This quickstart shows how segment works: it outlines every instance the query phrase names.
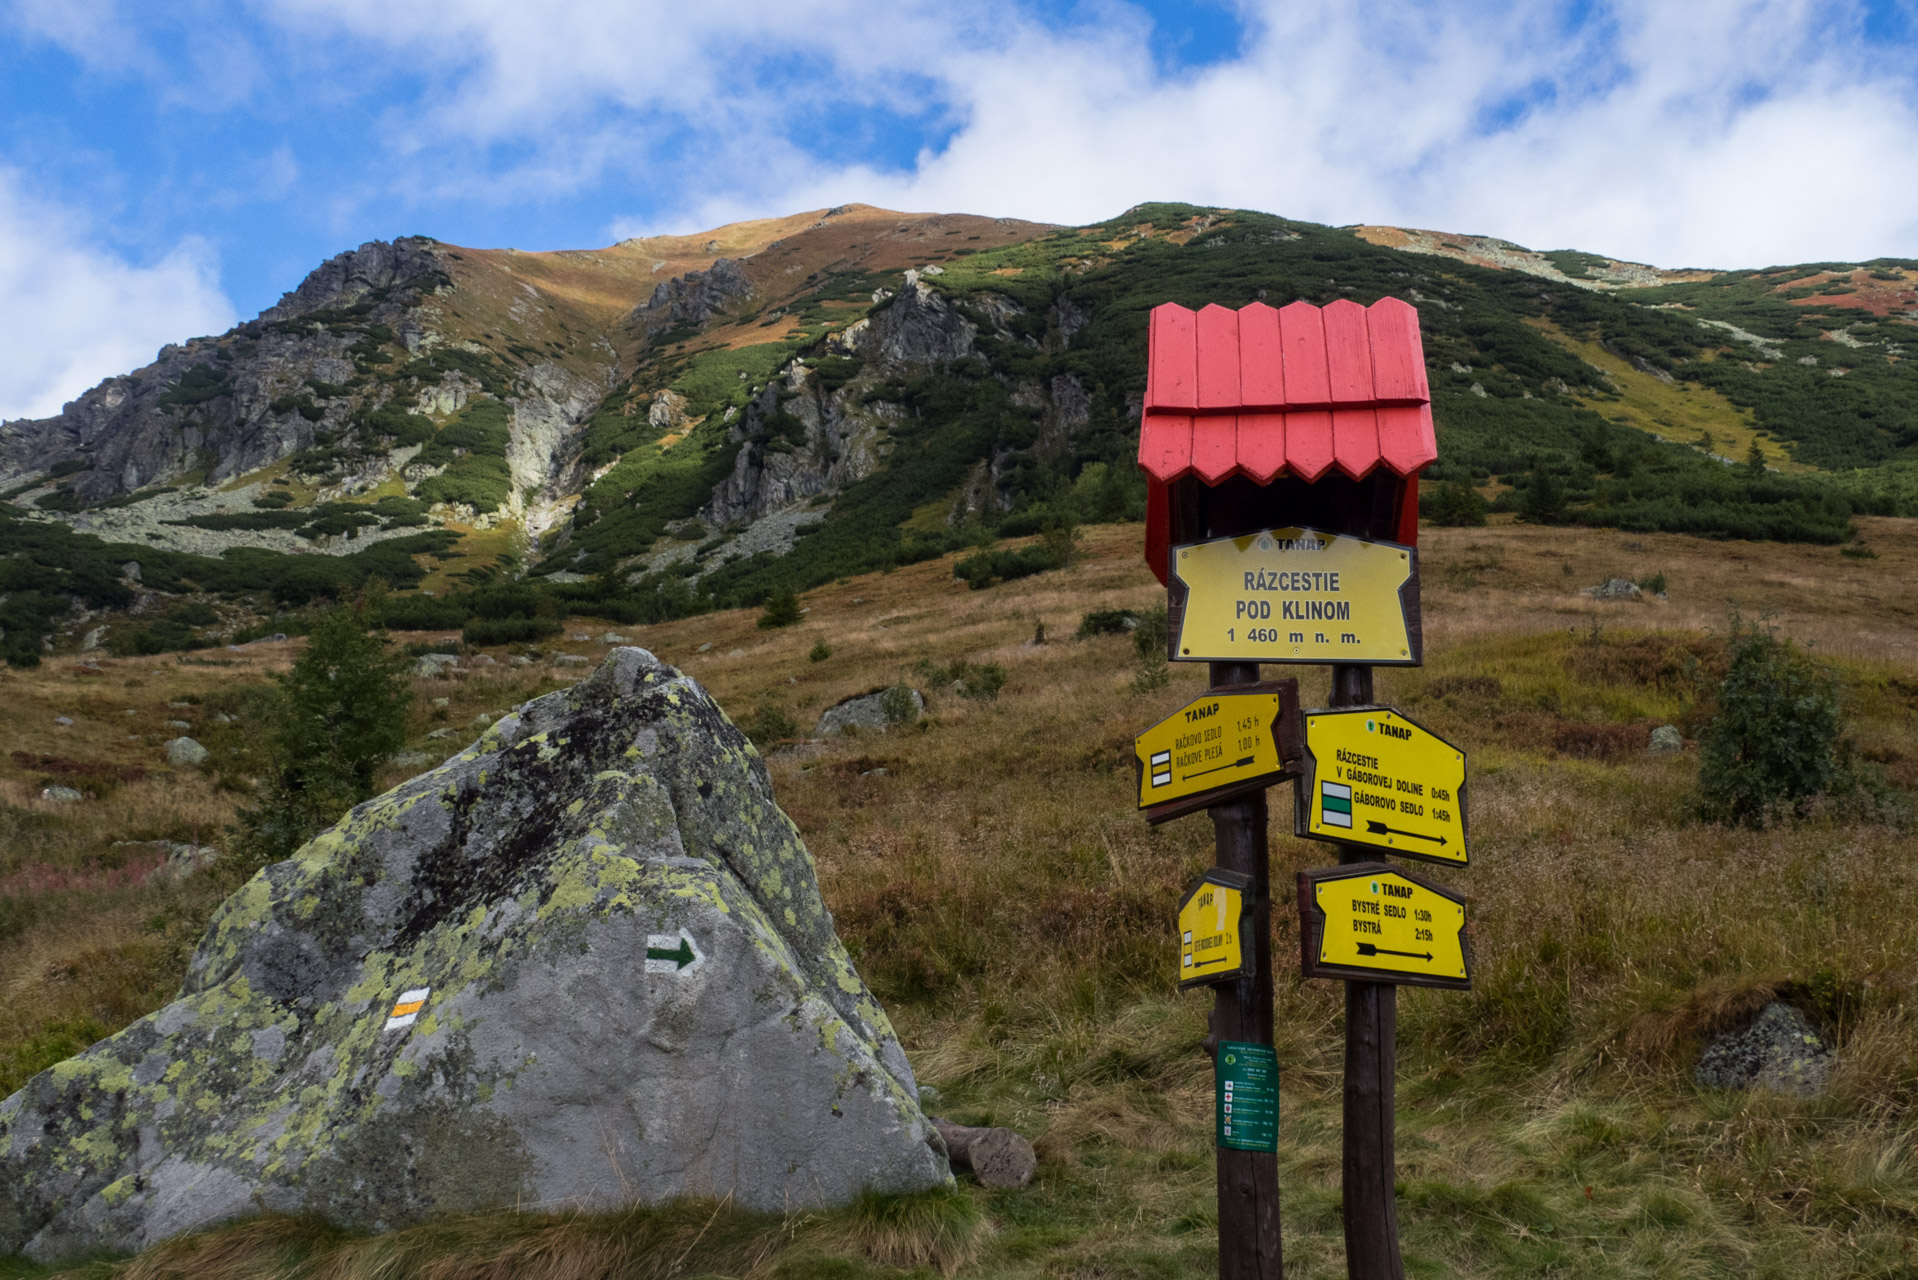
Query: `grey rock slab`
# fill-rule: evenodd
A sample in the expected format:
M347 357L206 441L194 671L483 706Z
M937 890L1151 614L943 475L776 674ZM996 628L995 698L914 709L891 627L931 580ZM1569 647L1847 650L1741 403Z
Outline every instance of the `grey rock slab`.
M1824 1091L1833 1063L1833 1054L1798 1008L1776 1001L1766 1006L1747 1026L1716 1037L1705 1047L1693 1077L1700 1086L1728 1088L1760 1087L1799 1097L1815 1097Z
M1676 726L1662 725L1652 729L1648 750L1653 753L1674 753L1683 751L1683 738Z
M585 682L521 706L444 764L357 808L286 861L261 871L218 910L174 1002L29 1082L0 1105L0 1251L51 1261L88 1250L138 1250L176 1233L263 1211L316 1215L355 1230L379 1230L451 1212L562 1207L595 1210L701 1194L780 1212L950 1184L945 1148L918 1105L914 1078L893 1030L836 936L805 844L775 802L763 760L699 684L640 649L621 648Z
M851 728L861 731L884 731L892 727L894 722L888 719L884 704L887 690L880 689L843 700L822 712L812 736L820 738L831 737ZM924 698L917 690L908 690L911 713L902 723L916 722L924 713Z
M206 748L190 737L182 736L166 741L166 747L169 764L181 767L198 765L208 760L209 754Z
M1624 579L1614 578L1599 586L1587 589L1587 594L1597 599L1630 599L1634 600L1642 598L1644 592L1636 584Z
M600 637L600 643L610 646L619 646L629 643L626 637L617 633L607 632Z
M56 785L43 788L41 792L41 799L56 803L73 803L82 801L86 798L83 793L73 788L61 785Z

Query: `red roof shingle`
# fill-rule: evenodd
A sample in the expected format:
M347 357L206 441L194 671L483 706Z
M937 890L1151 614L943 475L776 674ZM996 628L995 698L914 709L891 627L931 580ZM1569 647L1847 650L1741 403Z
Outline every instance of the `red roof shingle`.
M1320 308L1299 301L1277 310L1258 302L1236 311L1211 304L1196 313L1173 303L1159 306L1151 312L1148 379L1138 461L1152 479L1164 485L1191 473L1212 486L1237 472L1265 485L1284 472L1312 481L1334 466L1357 480L1382 463L1398 475L1412 475L1437 455L1417 312L1398 298L1384 298L1367 308L1345 299Z

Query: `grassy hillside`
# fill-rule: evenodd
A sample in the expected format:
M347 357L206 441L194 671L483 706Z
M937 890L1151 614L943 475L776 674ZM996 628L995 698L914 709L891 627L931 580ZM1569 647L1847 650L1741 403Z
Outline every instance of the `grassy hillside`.
M1861 519L1870 562L1827 548L1511 525L1497 516L1492 527L1424 532L1428 667L1380 672L1378 693L1471 752L1473 865L1434 873L1467 893L1479 974L1473 993L1405 992L1400 999L1399 1211L1412 1276L1910 1276L1918 1227L1918 1032L1908 1010L1918 991L1918 835L1873 810L1834 807L1797 826L1758 832L1700 826L1689 817L1696 756L1645 754L1650 726L1674 722L1690 739L1707 720L1729 607L1770 618L1837 668L1857 755L1906 792L1918 788L1918 530L1910 520ZM1153 602L1137 525L1087 529L1078 566L975 592L954 579L953 555L810 590L799 625L764 631L746 609L621 630L690 672L761 733L786 717L804 727L837 698L904 678L929 695L923 728L814 745L765 744L778 798L806 835L839 927L948 1117L1013 1125L1038 1142L1041 1174L1027 1190L866 1204L840 1213L762 1219L711 1203L600 1217L504 1215L361 1239L290 1219L230 1228L70 1274L125 1277L746 1275L855 1279L955 1268L965 1275L1163 1277L1205 1274L1214 1256L1209 1067L1199 1048L1209 996L1176 992L1172 922L1180 890L1211 858L1204 817L1149 830L1129 807L1131 736L1198 691L1203 669L1176 667L1167 686L1139 693L1127 637L1069 640L1086 612ZM168 999L208 913L229 885L217 872L170 884L152 874L156 852L115 839L218 840L245 777L253 689L298 641L202 656L106 658L91 675L64 661L0 675L15 711L15 755L0 761L0 1091ZM1280 1161L1288 1265L1301 1279L1343 1275L1338 1199L1341 992L1298 980L1290 872L1330 862L1328 848L1291 839L1288 790L1272 792L1282 1110ZM1840 1046L1831 1093L1815 1101L1696 1089L1689 1074L1703 1035L1775 995L1799 1004ZM560 642L536 664L421 682L411 741L444 753L430 734L575 678L551 654L604 652L596 643ZM170 771L157 744L187 719L221 766L210 774ZM940 674L957 661L1000 664L1008 680L994 702L953 696ZM1663 574L1668 601L1593 602L1583 586ZM36 798L54 780L98 797L63 807ZM1325 698L1323 669L1299 671L1307 706ZM16 1261L0 1275L47 1275ZM448 633L402 637L445 647Z

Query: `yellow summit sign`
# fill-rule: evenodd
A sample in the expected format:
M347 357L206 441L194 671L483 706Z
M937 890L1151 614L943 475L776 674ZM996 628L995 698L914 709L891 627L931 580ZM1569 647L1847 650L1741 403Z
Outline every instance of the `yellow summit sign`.
M1175 660L1416 665L1422 661L1415 550L1408 546L1295 527L1177 546L1171 554L1170 654Z

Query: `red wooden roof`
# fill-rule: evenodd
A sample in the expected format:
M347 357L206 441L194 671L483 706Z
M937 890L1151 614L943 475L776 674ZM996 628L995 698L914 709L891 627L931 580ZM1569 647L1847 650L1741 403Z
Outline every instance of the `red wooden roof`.
M1138 461L1152 479L1163 485L1190 473L1213 485L1238 472L1264 485L1286 471L1311 482L1335 465L1356 480L1382 463L1398 475L1411 475L1437 457L1429 391L1416 310L1389 296L1366 308L1344 299L1320 308L1298 301L1277 310L1258 302L1236 311L1211 304L1196 313L1172 303L1151 312L1149 370Z

